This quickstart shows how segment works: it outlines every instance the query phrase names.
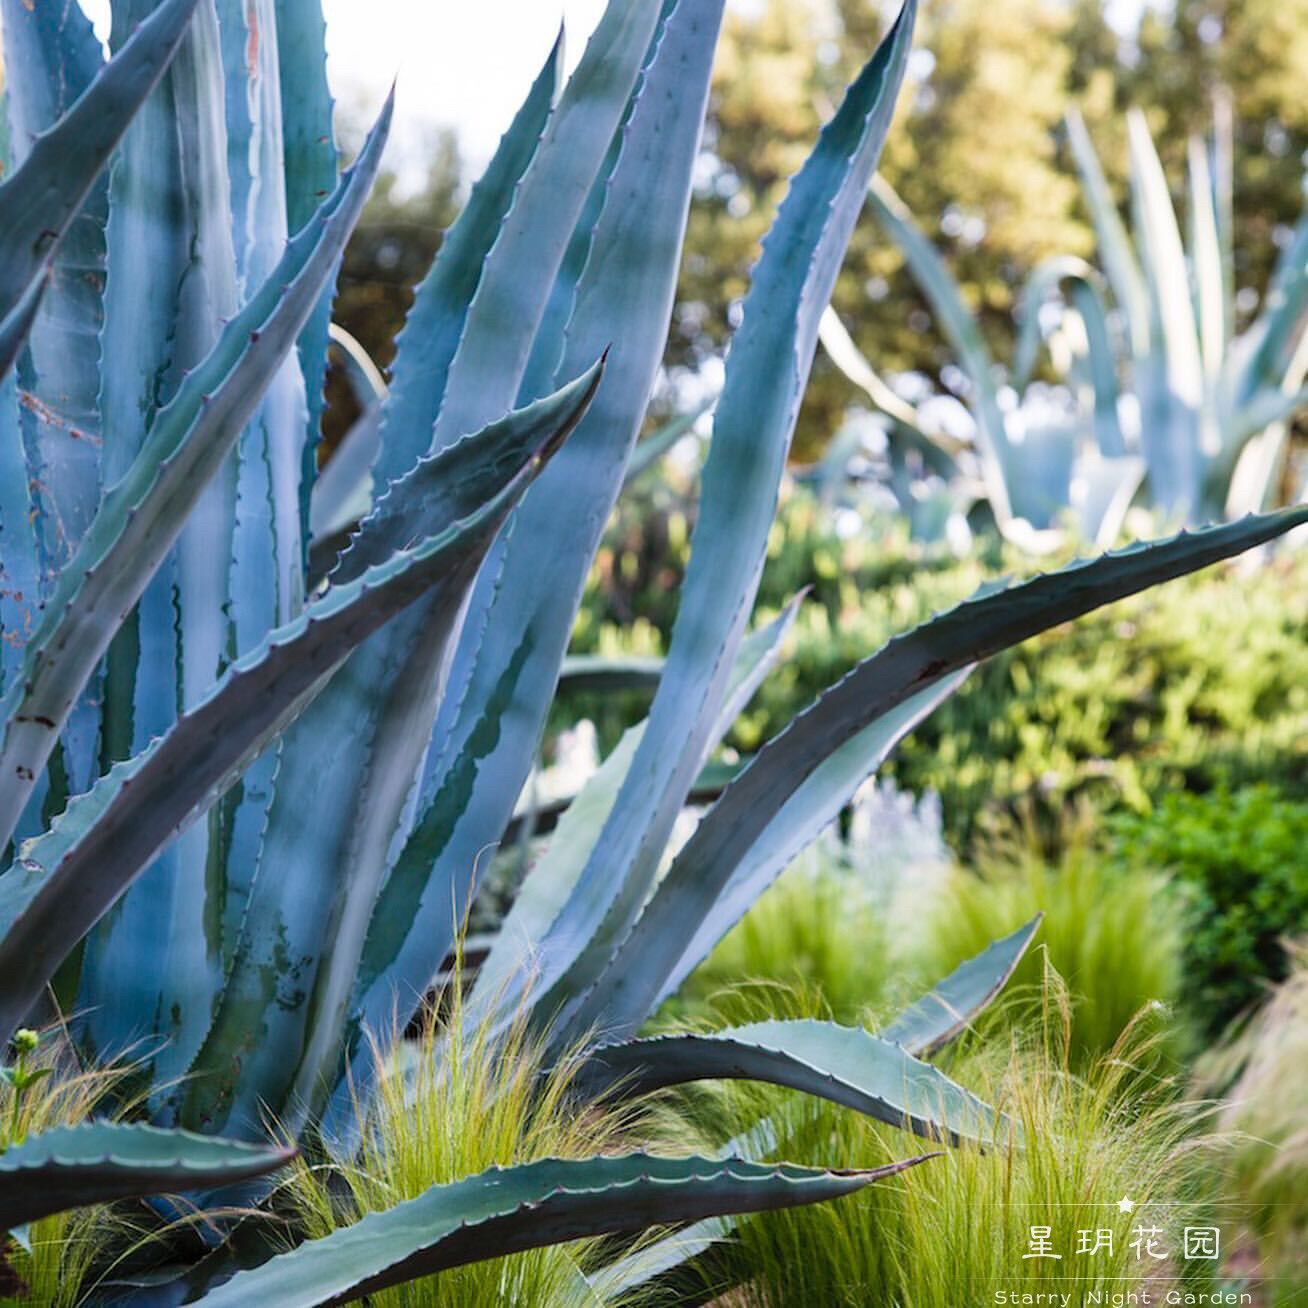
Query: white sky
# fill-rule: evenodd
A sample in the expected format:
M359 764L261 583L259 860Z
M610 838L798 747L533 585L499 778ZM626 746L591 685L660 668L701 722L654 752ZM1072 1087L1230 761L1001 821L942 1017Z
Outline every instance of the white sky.
M490 155L553 43L561 20L566 20L568 67L573 67L603 8L605 0L323 0L328 26L329 77L336 97L353 117L366 122L398 70L399 87L390 158L399 165L435 124L456 127L466 162L480 166ZM102 36L107 36L109 0L80 0Z
M467 170L475 175L488 159L549 50L563 19L567 32L567 67L571 71L604 7L605 0L323 0L328 26L329 76L334 93L353 124L365 127L397 71L399 76L397 107L388 159L402 176L419 161L418 151L434 126L455 127ZM1111 17L1130 27L1146 0L1106 0ZM103 36L107 36L109 0L79 0ZM729 0L733 7L749 10L759 0Z

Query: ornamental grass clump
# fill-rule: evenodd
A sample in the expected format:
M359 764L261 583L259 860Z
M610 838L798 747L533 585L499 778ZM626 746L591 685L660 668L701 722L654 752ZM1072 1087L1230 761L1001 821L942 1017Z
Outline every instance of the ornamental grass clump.
M1163 873L1141 869L1126 870L1095 844L1083 826L1063 825L1067 842L1061 857L1052 863L1019 834L994 843L975 868L957 868L929 910L923 950L933 972L947 971L989 941L1043 912L1040 952L1027 958L1016 972L1003 1019L1012 1021L1023 1009L1038 1019L1043 1002L1043 970L1047 964L1064 979L1070 1007L1069 1052L1075 1067L1087 1068L1110 1053L1131 1025L1147 1025L1154 1035L1147 1052L1162 1072L1173 1071L1194 1043L1193 1024L1181 1006L1186 918L1182 897Z
M1024 1302L996 1294L1070 1293L1069 1304L1131 1303L1111 1296L1151 1286L1157 1303L1167 1290L1200 1290L1213 1284L1213 1265L1179 1257L1185 1227L1210 1224L1203 1191L1213 1142L1203 1134L1204 1110L1143 1086L1131 1071L1154 1060L1150 1037L1133 1025L1110 1051L1078 1074L1072 1062L1070 998L1052 973L1045 987L1042 1022L1004 1041L970 1041L950 1062L951 1074L996 1105L1008 1122L988 1148L964 1147L871 1193L822 1209L746 1218L736 1226L735 1243L719 1245L720 1261L700 1271L709 1284L736 1285L729 1302L742 1308L862 1308L871 1301L901 1308L953 1308L972 1303ZM734 1087L714 1102L707 1118L725 1109L727 1119L748 1113L764 1124L750 1142L814 1162L839 1156L872 1162L885 1156L892 1141L878 1125L775 1090ZM1168 1257L1136 1259L1137 1228L1159 1229L1154 1248ZM1061 1257L1030 1257L1035 1242ZM1084 1230L1090 1246L1103 1242L1095 1253L1078 1253Z
M376 1073L371 1101L356 1103L360 1148L348 1159L300 1158L285 1181L279 1197L298 1232L312 1241L354 1224L366 1213L384 1211L433 1187L486 1171L551 1158L577 1159L623 1152L642 1143L639 1105L582 1101L577 1083L582 1051L568 1051L555 1060L527 1029L525 1012L502 1033L491 1022L465 1023L464 988L456 979L440 1010L426 1013L416 1040L373 1042ZM504 1303L531 1308L594 1308L617 1299L602 1298L585 1275L598 1265L599 1241L574 1241L459 1267L371 1297L377 1308L496 1308Z

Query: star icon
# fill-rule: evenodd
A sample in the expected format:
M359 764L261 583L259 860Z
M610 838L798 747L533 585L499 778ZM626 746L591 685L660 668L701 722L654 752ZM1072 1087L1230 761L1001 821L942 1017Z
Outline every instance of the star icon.
M1123 1197L1117 1204L1120 1213L1130 1214L1136 1206L1133 1200L1128 1197Z

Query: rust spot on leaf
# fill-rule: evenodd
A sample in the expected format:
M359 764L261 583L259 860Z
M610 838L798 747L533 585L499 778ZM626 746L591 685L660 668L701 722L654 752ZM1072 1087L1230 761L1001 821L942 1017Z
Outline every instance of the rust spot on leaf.
M260 41L257 12L254 0L250 0L247 4L247 27L248 33L246 49L247 71L252 78L257 76Z

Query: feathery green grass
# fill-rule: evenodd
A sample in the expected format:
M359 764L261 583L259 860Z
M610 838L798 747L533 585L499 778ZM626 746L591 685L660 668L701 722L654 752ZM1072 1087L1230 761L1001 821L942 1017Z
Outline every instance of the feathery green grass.
M1136 1227L1162 1229L1161 1249L1175 1251L1183 1228L1208 1211L1199 1197L1208 1153L1196 1131L1201 1114L1129 1069L1152 1058L1149 1035L1134 1024L1111 1051L1078 1075L1071 1060L1073 1020L1065 991L1051 974L1041 1023L1007 1042L973 1040L952 1058L950 1072L1007 1113L1012 1129L986 1151L962 1147L869 1193L819 1208L744 1219L726 1250L723 1283L732 1282L731 1308L862 1308L871 1303L899 1308L953 1308L997 1300L994 1293L1071 1292L1071 1304L1112 1303L1110 1295L1141 1288L1149 1276L1186 1277L1192 1290L1209 1285L1211 1264L1135 1258ZM763 1123L752 1145L816 1163L871 1166L897 1155L904 1137L845 1109L780 1091L732 1085L696 1102L707 1129L720 1133L743 1114ZM1077 1253L1081 1231L1111 1231L1112 1252ZM1045 1227L1058 1260L1027 1259L1036 1226ZM1122 1198L1133 1200L1133 1213L1118 1210ZM1174 1281L1155 1289L1182 1288Z
M1029 1010L1041 1006L1042 956L1065 979L1071 995L1070 1053L1074 1065L1083 1069L1112 1050L1129 1023L1144 1022L1152 1029L1151 1058L1171 1068L1193 1048L1187 1017L1177 1007L1183 980L1184 911L1179 897L1164 876L1119 868L1097 850L1086 834L1068 827L1063 856L1052 866L1018 837L993 847L976 872L959 869L930 906L925 948L928 973L941 976L1041 911L1045 914L1035 950L1020 964L1009 991L1019 1003L1024 995ZM993 1013L982 1018L981 1030L994 1032L997 1018Z
M549 1157L582 1158L630 1147L636 1111L621 1111L573 1096L579 1059L567 1055L550 1067L542 1049L519 1022L498 1035L490 1021L465 1026L463 988L456 982L439 1014L430 1015L418 1041L377 1046L379 1076L370 1114L361 1122L362 1146L349 1162L300 1159L282 1190L300 1234L313 1240L427 1190L485 1170ZM580 1241L459 1267L369 1298L376 1308L597 1308L601 1301L585 1279L598 1242Z

